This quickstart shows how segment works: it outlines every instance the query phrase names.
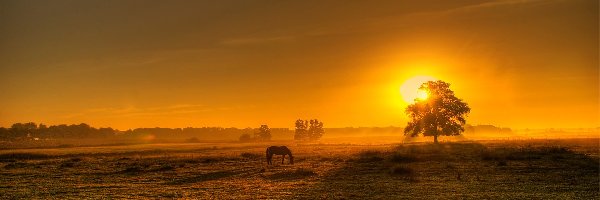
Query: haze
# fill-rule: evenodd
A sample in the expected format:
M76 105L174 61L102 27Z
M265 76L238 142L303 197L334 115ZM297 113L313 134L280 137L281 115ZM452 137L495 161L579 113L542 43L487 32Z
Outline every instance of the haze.
M405 126L408 119L403 110L407 105L398 92L404 81L416 76L430 76L450 83L457 96L469 104L472 110L467 120L468 124L488 124L516 128L574 128L599 126L599 4L597 0L449 1L272 1L152 1L93 0L83 1L17 1L0 1L0 126L8 127L15 122L35 122L49 124L89 123L94 126L109 126L122 129L138 127L186 127L190 126L257 127L260 123L274 127L293 127L295 119L318 118L328 127L389 126Z

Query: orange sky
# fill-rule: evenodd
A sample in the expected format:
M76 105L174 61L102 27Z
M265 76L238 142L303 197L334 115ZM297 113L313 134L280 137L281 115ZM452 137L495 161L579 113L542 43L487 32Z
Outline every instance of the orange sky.
M8 127L13 123L31 121L48 124L88 123L94 126L109 126L121 129L140 127L185 127L189 126L258 127L261 123L275 127L291 127L297 118L319 118L327 127L368 126L404 126L408 120L404 112L405 103L400 96L399 88L405 80L417 75L430 76L449 82L458 97L464 99L473 110L466 121L471 124L488 124L516 128L574 128L599 126L599 4L595 0L449 1L350 1L137 1L105 0L75 1L8 1L0 1L0 126Z

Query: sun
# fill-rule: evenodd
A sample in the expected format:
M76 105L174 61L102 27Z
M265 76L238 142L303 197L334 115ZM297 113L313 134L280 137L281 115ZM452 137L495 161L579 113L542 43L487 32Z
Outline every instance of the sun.
M432 81L437 80L437 79L430 76L415 76L409 79L408 79L402 84L400 88L400 92L404 101L408 103L413 103L416 99L420 99L423 100L428 98L428 94L426 91L420 90L419 89L420 86L424 83L428 81Z

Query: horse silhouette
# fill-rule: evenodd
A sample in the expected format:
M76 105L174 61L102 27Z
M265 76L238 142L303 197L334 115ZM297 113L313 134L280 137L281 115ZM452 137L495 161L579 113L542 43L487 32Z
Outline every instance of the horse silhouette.
M289 160L290 164L293 164L293 157L291 152L290 149L285 146L271 146L266 149L266 155L268 164L271 165L272 163L272 159L273 155L282 155L282 164L284 164L284 160L286 155L289 155Z

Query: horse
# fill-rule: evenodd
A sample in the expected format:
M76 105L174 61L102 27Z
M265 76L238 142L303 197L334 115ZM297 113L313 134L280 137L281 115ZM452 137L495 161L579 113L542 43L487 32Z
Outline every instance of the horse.
M290 164L293 164L293 157L291 151L285 146L271 146L266 149L266 155L268 164L270 165L272 164L272 160L273 154L278 155L282 155L282 164L284 164L284 160L286 155L289 155L289 160Z

